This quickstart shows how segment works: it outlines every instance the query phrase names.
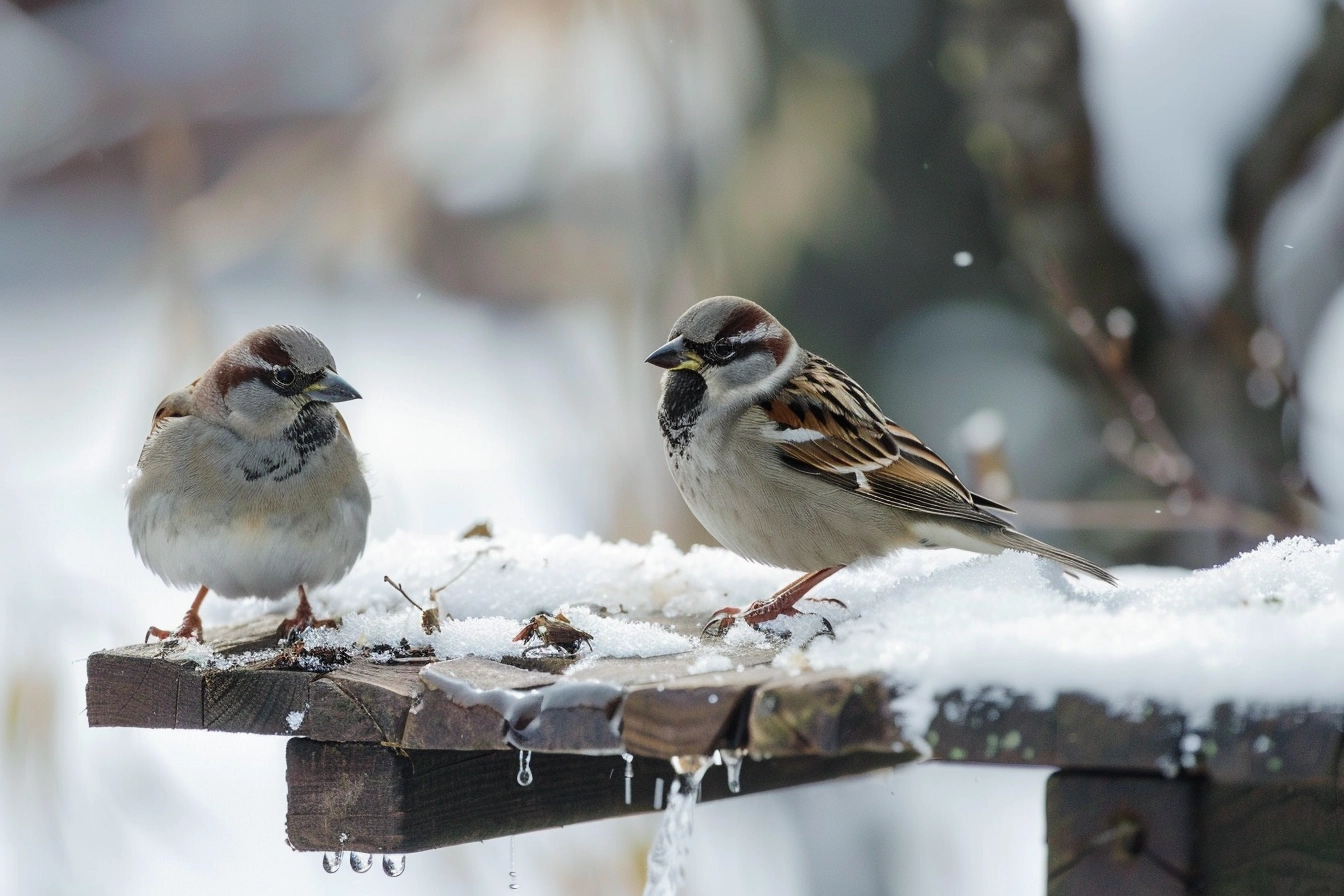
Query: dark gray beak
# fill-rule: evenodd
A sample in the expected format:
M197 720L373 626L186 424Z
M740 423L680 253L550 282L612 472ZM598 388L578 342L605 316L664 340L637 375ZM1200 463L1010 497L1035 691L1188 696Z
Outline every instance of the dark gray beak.
M669 370L679 370L683 369L698 370L703 364L702 358L687 346L684 336L679 336L655 351L646 358L644 362Z
M345 380L333 371L327 369L321 379L306 388L303 392L313 401L329 402L334 403L363 398L360 394Z

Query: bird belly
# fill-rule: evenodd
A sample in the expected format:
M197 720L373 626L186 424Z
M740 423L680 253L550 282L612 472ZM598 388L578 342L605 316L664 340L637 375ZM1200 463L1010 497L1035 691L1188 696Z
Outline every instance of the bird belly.
M728 451L716 453L712 468L702 461L707 453L690 452L670 467L681 493L695 516L721 544L743 557L772 566L809 571L883 556L896 548L917 542L900 513L788 468L772 456L754 457ZM774 451L773 445L756 450Z
M340 580L363 552L367 518L348 502L339 502L298 517L247 513L227 523L173 512L170 506L149 509L147 523L131 530L136 550L149 568L168 583L182 588L204 585L223 597L282 597L300 585L317 586ZM158 503L169 506L172 500L160 498Z
M337 456L314 465L328 474L340 470L347 474L281 482L246 482L232 470L214 471L192 477L150 466L133 482L128 493L129 528L135 550L147 566L166 583L186 588L204 585L224 597L283 597L301 584L313 587L341 580L362 553L366 539L370 497L352 447L347 447L348 459Z

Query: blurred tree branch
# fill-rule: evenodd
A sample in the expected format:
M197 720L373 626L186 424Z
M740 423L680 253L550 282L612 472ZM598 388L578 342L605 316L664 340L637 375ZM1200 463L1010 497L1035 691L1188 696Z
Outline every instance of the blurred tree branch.
M1236 167L1225 224L1236 244L1239 263L1238 279L1228 297L1228 306L1245 316L1254 317L1253 276L1256 246L1261 228L1280 194L1303 173L1316 140L1344 114L1344 6L1330 2L1324 11L1321 37L1315 49L1302 65L1275 112Z
M985 176L995 203L1013 267L1024 277L1024 290L1059 302L1062 285L1073 297L1065 303L1082 309L1095 323L1120 307L1134 322L1126 336L1133 395L1120 391L1130 417L1170 422L1170 432L1139 432L1155 449L1186 457L1204 492L1236 505L1261 508L1277 529L1301 527L1301 511L1279 475L1291 459L1280 432L1280 415L1253 407L1246 395L1246 345L1256 326L1248 320L1235 327L1239 351L1230 351L1229 326L1173 326L1145 281L1135 256L1107 220L1098 188L1093 140L1080 87L1077 29L1063 0L984 0L957 3L938 62L941 72L964 98L966 149ZM1256 525L1227 527L1238 537L1168 540L1146 546L1170 562L1208 564L1250 544L1267 525L1261 518ZM1096 387L1102 393L1112 384L1098 376Z

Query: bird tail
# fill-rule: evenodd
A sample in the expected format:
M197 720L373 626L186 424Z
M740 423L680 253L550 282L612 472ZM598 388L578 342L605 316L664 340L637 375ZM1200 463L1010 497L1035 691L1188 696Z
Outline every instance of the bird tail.
M1002 548L1026 551L1050 559L1075 572L1085 574L1112 585L1118 585L1117 579L1105 569L1085 559L1062 550L1010 528L1005 527L989 536L988 540Z

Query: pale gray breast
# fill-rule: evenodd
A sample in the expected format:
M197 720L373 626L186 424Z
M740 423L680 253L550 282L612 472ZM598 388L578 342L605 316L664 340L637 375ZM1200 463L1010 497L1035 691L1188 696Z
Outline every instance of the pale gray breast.
M904 515L812 476L788 468L779 457L776 446L760 434L770 424L763 411L753 406L734 420L704 421L696 430L691 447L676 466L669 462L675 480L691 510L713 536L732 551L758 562L791 569L812 570L884 555L895 548L913 542Z
M246 443L226 428L193 416L168 421L144 449L138 476L128 490L129 523L136 550L154 571L174 584L205 584L227 596L277 596L299 584L319 584L340 579L363 551L371 500L353 444L342 432L326 444L310 449L295 470L292 456L296 449L262 443ZM288 464L258 466L258 458L285 459Z

